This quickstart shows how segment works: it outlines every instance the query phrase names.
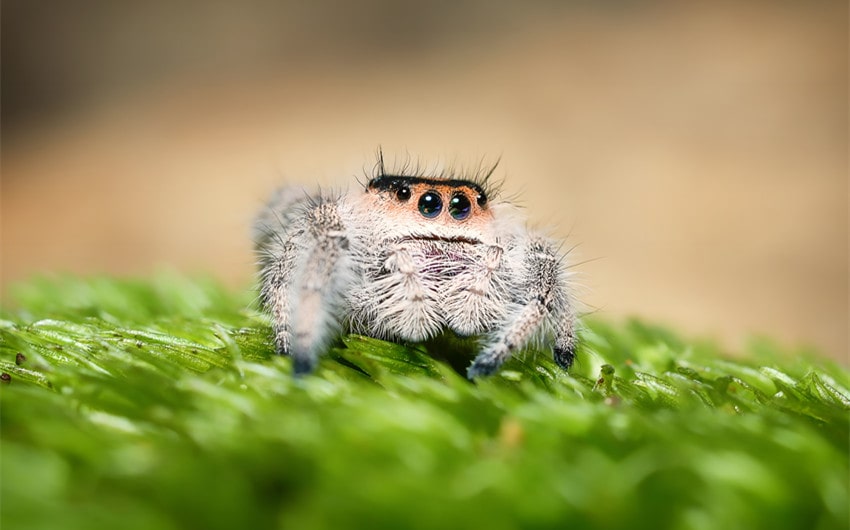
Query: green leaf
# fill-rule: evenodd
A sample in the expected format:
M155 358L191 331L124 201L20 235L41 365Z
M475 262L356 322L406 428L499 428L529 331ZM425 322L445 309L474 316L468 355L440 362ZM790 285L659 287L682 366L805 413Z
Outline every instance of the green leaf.
M621 323L590 319L584 323L576 366L567 374L554 364L549 351L528 350L513 357L496 375L471 382L463 374L479 345L447 335L418 345L398 344L358 335L345 336L330 347L315 374L294 379L290 359L274 354L269 318L251 308L252 291L232 292L211 281L161 274L145 280L42 278L13 287L16 298L2 310L0 333L0 441L2 445L0 526L11 528L371 528L847 528L850 487L850 375L846 367L807 355L790 355L766 339L732 359L708 342L683 339L667 328L636 320Z

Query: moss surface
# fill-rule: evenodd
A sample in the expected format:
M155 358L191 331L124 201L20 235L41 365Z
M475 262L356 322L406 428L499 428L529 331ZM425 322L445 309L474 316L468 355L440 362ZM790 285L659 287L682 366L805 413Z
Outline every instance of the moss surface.
M665 330L635 322L615 325L588 321L577 366L569 376L559 371L547 355L531 352L511 361L498 376L472 384L456 372L470 361L450 339L409 347L357 336L346 337L325 356L316 375L294 381L289 360L272 355L268 320L251 308L251 293L230 293L213 283L161 276L148 281L59 279L35 281L16 287L14 307L4 309L0 327L2 474L2 528L125 529L182 528L727 528L847 528L850 433L850 374L846 369L813 357L790 355L765 342L755 345L744 361L726 358L709 344L692 344Z

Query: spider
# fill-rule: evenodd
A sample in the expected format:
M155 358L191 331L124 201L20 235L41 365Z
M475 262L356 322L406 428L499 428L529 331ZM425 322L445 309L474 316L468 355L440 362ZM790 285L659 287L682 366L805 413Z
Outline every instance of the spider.
M574 361L576 346L576 314L563 258L554 242L527 229L514 206L493 196L488 181L496 166L465 179L447 172L387 171L381 154L365 189L344 193L307 195L301 188L285 187L276 191L254 221L254 233L260 268L260 302L272 318L276 352L292 356L295 375L313 372L321 354L342 331L396 341L422 342L449 330L462 337L479 337L480 349L466 373L470 379L495 373L510 356L536 339L551 345L555 362L566 371Z

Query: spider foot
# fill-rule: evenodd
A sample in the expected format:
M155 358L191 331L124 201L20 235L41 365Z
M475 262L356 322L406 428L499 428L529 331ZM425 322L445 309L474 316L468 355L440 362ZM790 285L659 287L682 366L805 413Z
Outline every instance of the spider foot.
M467 370L467 377L470 379L474 379L478 377L491 375L495 373L504 362L501 357L493 353L485 352L477 356Z
M315 369L318 363L316 358L307 356L293 356L293 372L296 377L303 376L312 373Z
M555 347L553 351L555 363L564 370L568 370L574 362L576 355L575 353L576 349L575 343L574 343L565 348Z

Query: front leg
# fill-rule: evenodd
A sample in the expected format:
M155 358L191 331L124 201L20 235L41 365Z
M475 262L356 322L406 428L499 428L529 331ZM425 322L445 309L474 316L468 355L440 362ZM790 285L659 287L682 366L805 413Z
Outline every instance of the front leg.
M554 333L554 358L558 365L565 369L569 368L574 360L576 344L575 333L575 315L567 287L562 263L552 245L544 238L532 237L523 245L511 252L521 264L517 267L506 267L506 273L514 275L508 282L512 286L513 306L500 326L490 334L481 353L476 357L467 372L469 379L493 374L516 351L524 347L539 332L548 328Z
M303 215L296 220L288 238L278 241L276 251L272 252L274 259L267 261L263 278L263 302L273 315L276 351L293 357L294 371L297 375L311 372L318 362L319 356L333 337L339 326L339 311L351 266L349 238L336 201L320 198L305 209Z

